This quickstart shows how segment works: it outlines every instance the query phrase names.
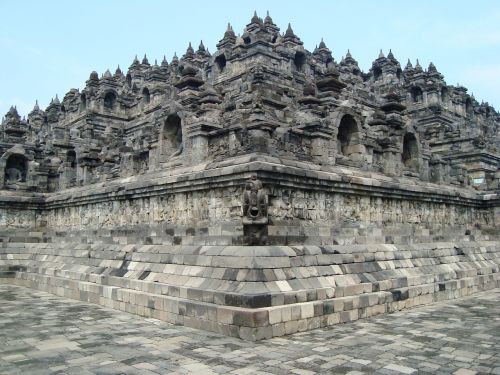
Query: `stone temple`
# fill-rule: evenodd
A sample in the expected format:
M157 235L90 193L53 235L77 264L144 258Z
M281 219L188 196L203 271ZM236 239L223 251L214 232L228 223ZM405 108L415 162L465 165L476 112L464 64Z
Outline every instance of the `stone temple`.
M201 43L196 51L190 44L182 57L151 64L146 57L134 60L127 71L91 73L83 89L71 89L61 100L56 97L44 111L37 104L24 120L13 106L0 125L0 282L31 287L153 318L251 340L258 340L326 326L442 300L455 298L500 285L500 114L487 103L479 103L464 87L448 85L432 62L425 71L419 63L402 66L391 52L379 55L368 72L363 72L349 51L339 63L323 41L310 53L289 25L283 34L269 16L262 19L255 15L239 37L229 25L212 55Z

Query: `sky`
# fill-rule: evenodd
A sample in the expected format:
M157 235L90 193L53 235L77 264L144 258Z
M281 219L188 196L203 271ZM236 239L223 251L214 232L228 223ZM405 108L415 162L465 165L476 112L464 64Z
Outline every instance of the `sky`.
M169 62L176 51L179 57L185 52L190 41L196 50L201 39L212 53L230 21L237 35L249 23L254 11L263 18L267 10L283 33L289 22L308 50L312 51L322 38L338 62L349 50L366 73L382 48L386 56L390 49L404 68L409 57L414 65L417 57L424 69L433 62L449 84L466 86L479 102L486 101L500 111L500 1L496 0L415 0L411 1L395 0L300 0L250 0L175 1L157 0L64 0L0 0L0 116L4 115L12 105L16 105L21 116L29 114L37 99L43 110L57 94L61 100L71 88L83 88L91 72L95 70L101 75L108 69L113 73L118 64L125 72L137 54L141 59L146 53L151 64L157 58L159 63L165 54Z

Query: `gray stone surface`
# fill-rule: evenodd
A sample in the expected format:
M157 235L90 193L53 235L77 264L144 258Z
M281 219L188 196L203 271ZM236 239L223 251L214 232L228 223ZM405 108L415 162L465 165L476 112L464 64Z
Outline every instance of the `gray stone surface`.
M498 241L466 241L425 243L406 245L341 245L318 247L229 246L225 247L150 245L117 245L33 243L5 243L0 246L0 282L31 287L63 296L99 304L132 313L251 340L260 340L275 336L346 322L438 301L459 298L483 290L500 286L500 249Z
M315 330L255 343L169 324L153 319L147 319L98 306L69 300L46 293L20 287L2 285L0 291L0 373L5 374L205 374L217 373L238 374L314 374L318 373L347 374L500 374L500 289L495 289L448 303L439 303L406 311L344 324L332 328Z
M487 103L478 103L463 87L448 85L432 63L425 71L419 64L402 67L392 53L379 55L368 72L363 73L350 53L337 62L323 41L309 52L289 25L282 33L269 15L263 19L254 15L239 37L229 25L213 55L201 44L195 52L190 43L184 55L158 64L136 58L126 72L91 73L82 90L72 89L61 100L56 97L44 111L37 105L25 120L13 106L0 123L0 283L21 285L131 313L250 340L259 340L346 322L439 301L455 299L500 285L499 113Z
M363 73L350 53L337 62L323 41L312 51L308 51L290 26L283 33L270 17L261 18L254 16L238 38L230 26L211 55L202 43L197 51L190 45L182 57L151 64L145 55L141 61L136 58L126 72L118 68L113 75L107 70L101 77L93 71L82 90L72 89L60 100L57 96L44 111L37 104L25 120L13 106L0 125L0 229L22 228L43 234L38 241L67 238L115 243L237 245L247 243L252 231L242 222L244 209L241 197L244 184L254 174L263 183L261 197L266 197L265 227L254 229L271 244L316 245L385 242L407 242L421 231L435 230L436 236L447 235L449 227L460 227L461 235L478 227L489 228L499 224L499 113L488 104L477 102L464 87L448 85L432 63L425 71L419 64L402 67L392 53L379 55L368 72ZM412 232L387 234L389 226L412 225ZM8 238L33 239L23 233L12 233Z

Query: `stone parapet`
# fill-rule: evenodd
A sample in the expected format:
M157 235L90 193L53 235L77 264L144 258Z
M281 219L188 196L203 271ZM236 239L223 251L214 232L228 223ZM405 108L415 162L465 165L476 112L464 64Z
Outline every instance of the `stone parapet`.
M240 157L192 169L181 168L152 174L149 179L130 177L95 186L69 189L63 192L19 197L5 192L0 197L0 224L3 232L17 228L46 232L51 237L56 239L87 237L89 242L203 245L239 245L243 243L242 204L243 187L250 176L255 175L262 181L268 202L267 213L268 243L277 245L304 244L326 245L333 244L349 244L349 238L357 237L358 243L379 243L399 241L384 237L391 226L413 226L408 235L418 236L419 231L438 230L442 228L461 227L462 234L475 228L495 228L496 210L499 200L497 194L486 195L476 191L455 186L444 186L405 177L389 177L371 172L355 171L336 166L324 167L309 163L278 159L262 155Z

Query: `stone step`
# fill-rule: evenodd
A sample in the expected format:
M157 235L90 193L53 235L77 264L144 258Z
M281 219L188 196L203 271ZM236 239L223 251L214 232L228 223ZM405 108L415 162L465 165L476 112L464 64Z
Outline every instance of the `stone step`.
M0 242L0 282L24 285L73 298L100 304L146 316L154 316L171 322L214 331L247 339L254 340L300 331L304 328L325 326L445 298L453 298L498 285L500 278L500 241L448 241L399 244L379 244L275 246L207 246L82 243L72 244L62 242L50 243Z

